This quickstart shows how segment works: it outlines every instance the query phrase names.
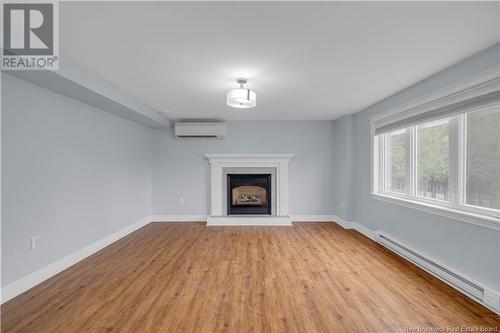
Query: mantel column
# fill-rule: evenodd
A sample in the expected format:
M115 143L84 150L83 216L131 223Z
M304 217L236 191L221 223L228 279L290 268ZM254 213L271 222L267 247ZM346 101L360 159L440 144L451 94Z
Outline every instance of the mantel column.
M211 179L210 194L210 215L215 216L219 216L223 215L223 204L221 200L222 196L221 189L222 186L218 185L222 183L222 166L218 163L210 163L210 175Z
M278 210L277 215L282 216L288 216L288 162L281 162L279 164L277 182L277 186L279 193L278 198L279 202L277 204Z

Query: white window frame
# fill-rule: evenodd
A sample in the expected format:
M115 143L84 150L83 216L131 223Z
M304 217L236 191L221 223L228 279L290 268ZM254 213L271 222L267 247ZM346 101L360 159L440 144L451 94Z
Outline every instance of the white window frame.
M500 65L473 77L458 82L432 94L423 97L404 105L395 108L371 118L371 146L372 176L371 193L373 198L465 222L500 231L500 210L491 209L467 204L465 200L466 154L466 120L467 114L462 114L450 116L449 129L450 140L449 153L449 194L448 201L417 196L416 182L417 175L416 168L417 144L416 125L408 127L409 143L407 150L407 175L405 193L389 191L385 189L385 150L384 134L375 136L375 124L380 121L390 121L391 118L400 120L403 114L409 116L428 110L433 104L440 105L452 104L461 97L465 99L471 96L480 96L485 93L500 87ZM466 112L476 111L472 109Z
M382 154L380 162L380 168L382 172L380 176L382 181L383 187L382 185L381 190L387 193L398 196L403 196L408 193L409 190L408 175L410 171L409 164L407 161L406 168L406 172L405 192L393 191L389 189L391 185L389 179L390 181L390 168L386 164L390 164L387 154L389 146L389 142L386 142L386 136L380 136L380 147L385 147L379 151ZM407 148L406 153L406 159L410 158L410 153ZM406 131L406 140L408 143L409 137L409 131Z

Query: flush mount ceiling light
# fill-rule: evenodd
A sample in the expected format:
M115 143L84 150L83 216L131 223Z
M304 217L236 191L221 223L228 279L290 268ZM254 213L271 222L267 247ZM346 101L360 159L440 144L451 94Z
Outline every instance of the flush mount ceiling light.
M240 86L240 88L234 89L227 92L227 105L236 108L251 108L256 106L256 95L255 91L249 90L251 89L244 88L244 84L246 84L248 80L241 78L236 81Z

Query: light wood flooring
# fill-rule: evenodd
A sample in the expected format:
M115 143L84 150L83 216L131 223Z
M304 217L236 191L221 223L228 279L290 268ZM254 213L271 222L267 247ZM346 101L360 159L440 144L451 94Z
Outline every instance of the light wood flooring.
M292 227L207 227L202 223L152 223L2 305L2 332L42 332L46 333L99 332L329 332L406 332L420 328L444 328L448 326L495 327L500 331L500 317L430 275L356 232L344 229L334 223L297 223Z

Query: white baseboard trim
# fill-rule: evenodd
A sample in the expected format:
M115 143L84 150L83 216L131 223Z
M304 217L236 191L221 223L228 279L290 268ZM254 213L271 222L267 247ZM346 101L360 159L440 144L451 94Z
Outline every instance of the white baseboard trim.
M152 215L152 222L204 222L208 220L208 215ZM334 215L292 215L291 218L293 222L335 222L336 216Z
M151 221L151 217L147 217L134 223L79 250L48 265L1 288L1 304L24 292L66 269L120 239L150 223Z
M344 228L347 229L353 229L353 227L352 222L348 222L341 218L336 216L334 216L334 222L338 224Z
M482 299L474 298L458 286L445 279L441 271L440 271L432 265L428 264L423 260L419 260L418 257L414 257L410 258L384 244L378 235L378 232L375 232L361 224L356 222L348 222L340 218L336 217L335 222L346 229L354 229L367 237L380 244L399 256L424 270L442 281L466 296L500 315L500 292L470 278L466 274L457 271L442 264L438 264L447 270L467 281L472 282L484 290L484 295ZM438 261L432 258L424 257L427 260L437 263ZM406 247L403 243L402 245Z
M334 215L292 215L291 218L293 222L335 222L336 216Z
M334 221L341 226L346 229L353 229L357 231L367 237L375 241L376 241L376 233L371 230L363 225L356 222L348 222L344 220L341 218L335 216L335 217Z
M150 217L152 218L151 222L205 222L209 219L207 215L154 215ZM335 222L336 216L334 215L291 215L292 222Z
M355 230L359 232L365 236L373 240L376 240L376 236L374 232L363 225L356 222L351 222L350 224L350 228Z
M151 216L151 222L206 222L208 217L207 215L155 215Z

